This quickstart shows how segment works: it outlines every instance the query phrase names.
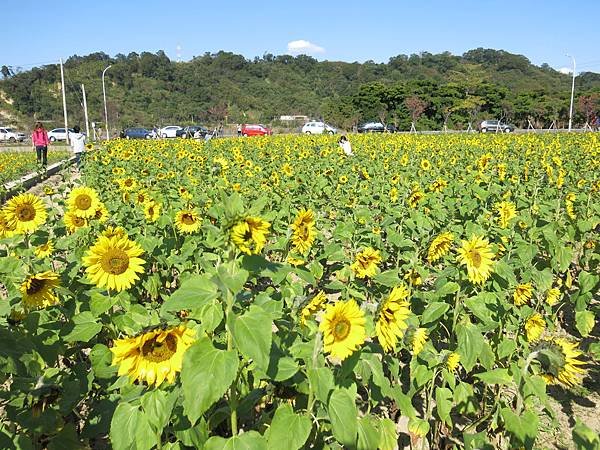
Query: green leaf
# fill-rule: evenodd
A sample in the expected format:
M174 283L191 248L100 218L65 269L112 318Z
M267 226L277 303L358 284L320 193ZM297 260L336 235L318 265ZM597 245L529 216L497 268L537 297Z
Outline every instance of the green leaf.
M531 449L536 438L539 419L536 412L528 410L524 412L522 416L517 416L510 408L506 407L501 409L501 415L507 430L514 436L517 438L519 444L524 445L527 449Z
M596 432L590 428L585 424L578 419L576 419L576 424L572 431L572 435L573 441L577 450L596 450L600 449L600 438L597 431Z
M583 337L587 337L594 327L595 323L595 317L593 312L585 310L587 311L579 311L575 312L575 317L576 327L579 332Z
M598 275L594 275L589 273L585 271L580 271L578 278L578 282L581 295L588 292L592 292L597 284L600 278Z
M465 300L464 304L473 314L476 317L490 330L495 329L499 324L493 320L491 305L496 304L496 297L493 293L485 292Z
M128 403L120 403L115 410L111 423L110 434L110 438L112 445L115 450L127 450L134 448L137 450L150 450L156 443L156 438L146 417L139 408Z
M559 272L563 272L568 269L572 261L573 257L573 249L565 245L567 244L560 244L560 243L556 246L553 261L552 259L553 267Z
M239 267L235 261L219 266L217 272L216 278L221 286L222 291L229 290L234 295L240 292L243 288L249 276L249 272L246 270Z
M487 384L491 384L506 385L511 384L513 380L507 369L501 368L497 368L486 372L475 374L475 376Z
M87 342L100 332L102 328L102 324L97 322L98 319L89 311L84 311L77 315L73 316L73 322L75 325L73 329L64 337L65 341L70 343L78 341Z
M228 324L236 346L240 352L248 359L252 359L258 367L266 371L269 364L269 354L271 346L272 334L272 321L270 315L258 306L252 305L246 313L239 317L231 315Z
M461 356L460 360L462 365L468 373L474 366L475 363L481 352L483 345L483 336L477 327L469 323L464 324L459 324L456 331L458 344L458 352Z
M102 344L96 344L92 349L89 356L94 374L97 378L111 378L115 376L117 372L117 367L112 365L112 353L109 348Z
M219 301L214 299L201 306L199 310L194 314L200 321L205 332L211 333L219 326L222 321L224 316L223 307Z
M357 450L370 450L378 448L380 436L377 430L373 424L373 418L369 416L359 418L358 423L358 433Z
M90 296L90 309L92 313L95 317L99 317L100 315L106 313L117 301L113 297L109 297L104 295L97 291L93 291Z
M184 355L181 376L181 380L183 391L183 404L184 410L191 423L195 424L198 419L208 408L223 396L237 375L239 360L236 352L216 349L208 338L204 337L199 340L187 350Z
M307 373L309 381L317 399L326 405L328 401L329 394L334 386L334 379L332 371L328 368L323 367L319 368L310 368Z
M283 449L296 450L302 448L309 436L312 424L310 419L306 416L295 414L292 408L289 404L283 404L278 407L272 420L270 428L265 436L267 438L268 450L274 450Z
M206 303L216 299L218 295L217 287L207 275L195 275L182 282L181 286L164 302L161 308L161 316L164 316L166 312L171 311L192 310L197 309Z
M400 280L398 269L392 269L379 273L372 279L379 284L389 287L394 287L399 284Z
M435 291L435 296L440 299L445 297L450 294L456 293L460 290L460 286L455 282L447 282L440 288Z
M452 422L450 414L452 407L452 401L453 395L449 388L445 388L437 387L435 391L435 395L437 411L439 418L443 420L447 425L452 426Z
M396 424L392 420L387 418L384 418L380 420L378 428L379 430L379 443L377 448L380 450L393 450L397 448L398 442L398 436L396 430Z
M154 430L156 434L162 434L162 430L167 426L176 400L178 396L178 390L170 393L156 389L145 393L141 398L141 404L151 426Z
M255 431L250 431L232 437L227 439L220 437L212 437L205 442L204 450L267 450L267 443L265 438Z
M338 442L347 447L354 448L356 444L358 428L357 411L355 401L346 390L337 388L333 391L330 397L328 407L328 411L333 433Z
M444 315L447 310L449 309L450 305L446 303L440 302L434 302L427 305L421 317L421 324L424 325L429 324L435 321Z

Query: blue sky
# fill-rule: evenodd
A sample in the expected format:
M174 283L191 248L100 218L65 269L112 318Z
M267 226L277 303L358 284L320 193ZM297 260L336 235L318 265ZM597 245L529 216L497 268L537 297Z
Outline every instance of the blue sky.
M179 47L182 61L207 52L223 50L241 54L249 58L267 53L280 54L299 52L310 54L320 60L365 61L387 62L391 56L427 51L433 53L448 51L456 55L477 47L502 49L527 56L535 64L547 63L558 69L571 66L571 61L565 54L575 55L578 70L600 72L600 36L597 30L600 13L600 0L565 1L539 0L416 1L281 1L270 0L209 2L186 0L159 1L155 0L135 1L119 0L82 1L3 0L0 39L3 44L0 64L26 69L76 54L83 55L102 50L109 54L163 50L176 61ZM288 48L288 43L300 41L295 47ZM62 26L60 16L68 17Z

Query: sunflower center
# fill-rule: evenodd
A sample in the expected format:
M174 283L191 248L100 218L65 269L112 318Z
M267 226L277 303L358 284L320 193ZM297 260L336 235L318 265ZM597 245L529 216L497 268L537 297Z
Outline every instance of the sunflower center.
M144 358L152 362L159 363L168 360L176 353L177 347L177 341L175 337L169 334L163 342L158 342L156 338L148 341L142 346L141 353Z
M339 319L335 324L333 328L333 333L336 341L340 341L345 339L349 335L351 326L349 321L345 319Z
M72 221L75 226L77 227L81 227L85 225L85 219L75 216L74 216Z
M476 250L471 250L469 253L469 260L470 258L472 264L475 268L479 268L481 264L481 257L480 253Z
M92 200L90 196L86 194L81 194L76 197L75 202L76 207L81 210L85 210L89 209L92 203Z
M36 214L35 208L31 205L27 204L23 204L16 208L16 216L18 217L19 221L30 221L34 219Z
M184 224L188 225L192 225L196 222L194 218L191 214L186 213L182 215L181 220Z
M26 291L28 295L33 295L41 291L45 286L46 282L47 281L43 279L33 278L29 281L29 286L27 287L27 291Z
M119 275L123 273L128 269L129 265L129 258L127 254L122 250L113 248L108 250L102 257L101 261L101 265L104 271L114 275Z

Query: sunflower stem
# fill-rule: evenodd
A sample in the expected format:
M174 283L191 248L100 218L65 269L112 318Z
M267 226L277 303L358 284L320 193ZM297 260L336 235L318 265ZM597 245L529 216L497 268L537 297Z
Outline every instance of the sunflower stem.
M517 397L516 414L520 416L524 405L524 400L522 392L524 385L524 381L530 365L533 361L540 353L537 351L533 351L528 357L521 371L521 377L518 388L517 393Z
M319 332L316 333L311 362L311 367L312 369L316 368L317 364L318 357L321 346L322 340L322 334ZM309 418L312 416L312 412L315 398L314 393L314 389L313 385L309 381L309 394L306 413Z

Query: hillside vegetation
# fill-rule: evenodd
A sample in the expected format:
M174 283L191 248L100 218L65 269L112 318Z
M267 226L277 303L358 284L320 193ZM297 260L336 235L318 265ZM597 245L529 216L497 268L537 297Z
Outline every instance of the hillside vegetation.
M387 63L318 61L312 57L268 54L250 60L229 52L207 53L188 62L173 62L162 52L110 56L100 52L84 56L72 56L65 63L67 103L71 123L83 121L81 83L85 84L91 121L102 122L103 112L101 74L106 65L113 64L106 74L109 121L115 127L199 122L232 123L260 121L273 123L280 115L297 114L323 118L333 124L347 129L362 121L379 120L407 129L414 120L420 129L463 128L481 118L503 118L526 128L529 119L537 127L548 127L554 120L559 127L567 122L568 116L571 77L558 72L547 65L535 66L525 57L502 51L478 48L457 56L447 53L438 54L400 55L390 58ZM21 117L25 125L40 119L59 125L62 121L59 65L48 65L15 74L3 69L4 80L0 80L0 111L12 117ZM598 109L600 93L600 74L584 73L577 77L575 108L577 124L593 120Z

